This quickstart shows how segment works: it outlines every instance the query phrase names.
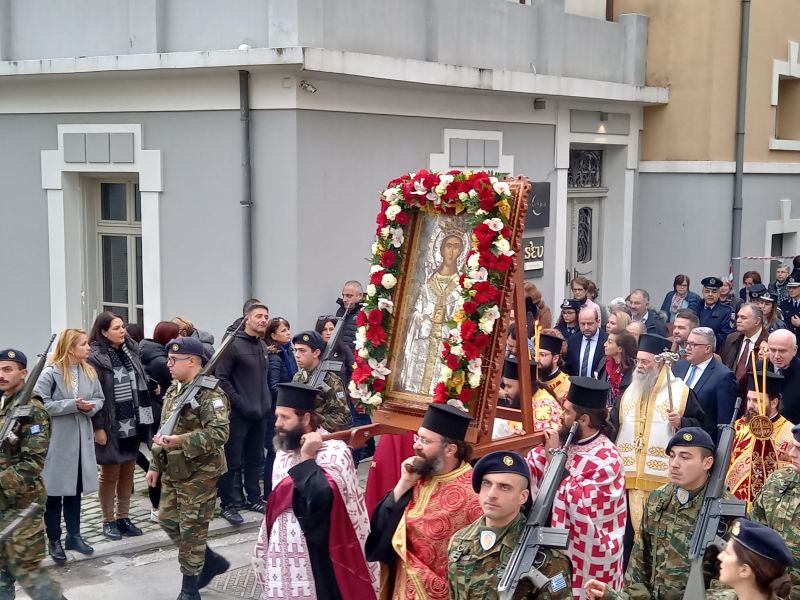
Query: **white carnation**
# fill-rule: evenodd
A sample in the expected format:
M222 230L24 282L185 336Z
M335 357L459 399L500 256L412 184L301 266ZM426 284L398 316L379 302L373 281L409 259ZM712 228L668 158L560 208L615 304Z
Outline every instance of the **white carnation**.
M397 187L389 188L383 192L383 196L387 202L392 203L397 202L400 190L399 186L395 186Z
M494 217L496 218L487 219L482 222L487 225L492 231L498 232L502 230L504 225L501 219Z
M378 242L374 242L371 249L373 255L377 254L379 249Z
M481 318L479 321L479 328L483 333L488 334L492 332L494 325L494 321Z
M369 357L369 351L365 348L363 347L358 350L358 354L361 358L365 358Z
M506 182L498 182L493 184L493 188L495 192L499 195L504 196L510 195L510 185Z
M481 373L480 372L476 373L469 373L467 377L467 382L470 388L476 388L480 386L481 377Z
M375 264L377 265L372 265L370 268L370 274L373 274L384 269L384 267L379 264Z

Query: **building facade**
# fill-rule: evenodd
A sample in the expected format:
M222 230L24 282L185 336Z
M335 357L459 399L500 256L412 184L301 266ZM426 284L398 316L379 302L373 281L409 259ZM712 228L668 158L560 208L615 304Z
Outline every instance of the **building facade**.
M271 315L287 317L295 330L312 327L318 315L331 313L345 279L366 279L379 195L388 180L414 169L482 168L528 176L536 184L537 206L550 217L526 231L526 241L543 251L543 261L528 273L550 304L560 303L570 277L585 273L609 290L628 290L636 262L634 222L643 109L668 103L667 87L645 84L649 18L634 11L605 21L606 2L543 0L522 4L498 0L76 0L64 4L35 0L0 0L0 236L15 258L7 263L4 309L0 319L3 343L31 350L50 332L66 326L90 326L98 311L109 308L151 330L156 322L182 314L218 337L251 293L269 303Z

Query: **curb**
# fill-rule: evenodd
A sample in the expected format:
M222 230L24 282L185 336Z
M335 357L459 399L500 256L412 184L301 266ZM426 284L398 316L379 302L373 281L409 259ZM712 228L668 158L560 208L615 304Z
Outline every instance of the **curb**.
M42 561L43 566L58 569L72 565L76 563L110 556L131 555L162 548L171 548L175 546L164 531L145 532L142 536L126 537L118 541L110 541L94 544L95 552L90 555L84 555L72 550L65 551L68 557L67 563L62 564L55 563L48 554ZM259 528L264 516L257 513L242 511L244 523L236 526L229 524L224 518L215 518L209 523L208 539L224 536L230 534L245 532Z

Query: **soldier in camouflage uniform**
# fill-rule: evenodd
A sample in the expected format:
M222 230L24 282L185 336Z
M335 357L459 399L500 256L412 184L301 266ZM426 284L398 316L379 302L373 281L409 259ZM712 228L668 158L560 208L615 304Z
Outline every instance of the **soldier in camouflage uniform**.
M677 431L666 447L666 452L670 458L670 482L651 492L646 503L640 534L635 543L625 575L625 583L623 591L616 591L596 580L590 580L585 586L589 598L642 600L681 600L688 580L691 565L688 559L690 539L694 532L705 495L707 481L714 459L714 445L709 435L699 427L687 427ZM720 574L716 548L710 547L705 556L703 566L705 582L709 582Z
M496 599L500 575L507 565L526 524L526 519L520 508L530 507L530 470L525 460L518 454L508 451L488 453L474 467L472 475L472 487L479 496L484 515L471 524L454 534L450 541L448 551L448 580L450 600L471 600ZM536 590L529 580L521 580L513 596L514 600L524 599L549 600L566 600L572 597L571 568L569 560L560 552L548 549L544 552L546 559L539 571L550 580L544 588Z
M214 389L201 388L193 403L184 407L171 435L154 435L153 458L147 480L149 485L154 486L160 472L162 476L162 493L159 518L162 527L179 549L178 559L183 577L182 590L177 600L196 600L200 598L199 589L203 587L215 576L227 570L229 562L208 548L206 542L209 523L213 516L216 500L216 481L227 470L223 447L229 436L229 406L227 397L218 386ZM196 338L180 337L166 344L169 355L168 366L174 379L163 398L162 425L169 419L184 388L193 382L201 370L204 354L203 344Z
M351 426L351 415L347 397L342 380L337 374L329 371L324 378L324 384L317 396L316 412L322 420L321 426L328 431L333 432L345 429ZM293 343L295 350L295 358L299 369L293 378L294 382L309 384L320 364L320 357L325 347L325 343L320 334L315 331L306 331L294 336Z
M44 505L46 497L41 475L48 449L50 432L49 416L39 398L33 397L30 402L30 415L21 418L22 427L16 443L7 442L0 450L0 531L33 502ZM23 522L10 536L0 550L0 600L9 600L15 597L14 584L16 580L33 600L57 600L62 598L60 587L53 581L42 567L41 562L45 555L45 540L42 516L38 514ZM21 351L9 349L0 352L0 427L4 426L6 419L11 416L21 398L21 392L27 373L27 359Z

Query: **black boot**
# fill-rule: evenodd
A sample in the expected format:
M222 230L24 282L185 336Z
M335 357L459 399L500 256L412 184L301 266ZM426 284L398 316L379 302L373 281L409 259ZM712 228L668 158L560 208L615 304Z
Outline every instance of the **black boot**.
M198 589L204 588L215 577L227 571L231 564L221 555L206 547L203 567L198 579Z
M85 555L89 555L95 552L93 548L87 544L79 534L67 534L65 540L65 548L68 550L74 550Z
M63 548L60 539L54 540L48 540L48 551L51 557L55 562L59 564L63 564L67 561L67 557Z
M183 575L183 579L181 592L177 599L178 600L202 600L198 590L198 575L193 576Z
M122 519L117 519L116 522L117 527L120 532L122 536L129 537L139 536L143 535L143 531L139 528L133 524L129 518L124 518Z

